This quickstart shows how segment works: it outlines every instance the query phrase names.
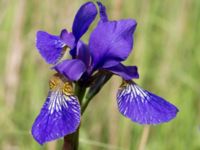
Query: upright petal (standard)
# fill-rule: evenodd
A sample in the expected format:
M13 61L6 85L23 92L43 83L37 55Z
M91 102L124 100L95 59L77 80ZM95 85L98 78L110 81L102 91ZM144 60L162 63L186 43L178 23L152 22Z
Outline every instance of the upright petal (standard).
M100 23L103 22L104 22L108 21L108 17L106 12L106 8L102 3L98 1L97 3L99 8L100 18Z
M125 19L127 20L114 21L110 21L99 23L92 33L91 34L89 41L89 46L92 58L92 64L94 69L99 68L103 68L115 66L128 57L132 49L133 45L133 34L135 30L136 26L136 21L131 19Z
M95 4L91 2L86 2L88 3L83 4L78 11L75 17L72 28L72 32L74 35L76 39L77 42L83 34L87 31L90 25L96 17L97 13L97 10Z
M82 36L88 29L91 24L94 20L96 18L97 12L96 6L92 2L88 2L84 4L79 8L79 9L75 17L72 28L72 32L75 37L76 41L76 44ZM70 50L70 55L71 53L72 58L76 58L77 53L76 51L76 47Z
M81 60L85 63L86 67L89 67L91 58L90 55L90 51L88 45L87 45L83 42L80 40L77 45L77 58Z

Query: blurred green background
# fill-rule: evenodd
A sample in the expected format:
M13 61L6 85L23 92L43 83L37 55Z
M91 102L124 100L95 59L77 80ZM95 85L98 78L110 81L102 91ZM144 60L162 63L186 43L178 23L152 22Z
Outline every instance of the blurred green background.
M134 51L126 62L128 64L137 65L139 68L140 78L136 82L145 88L164 97L169 101L177 106L180 110L176 119L168 123L156 126L141 126L126 119L118 112L115 98L117 89L121 81L119 77L113 77L105 87L95 98L90 104L82 119L82 125L80 139L80 150L200 150L200 57L200 0L105 0L103 1L107 8L110 19L131 18L136 18L138 25L135 34L135 42ZM78 0L4 0L0 0L0 82L0 150L53 150L60 149L62 144L62 140L46 144L42 147L34 141L30 133L31 126L41 107L46 97L48 89L48 79L53 73L49 68L50 66L45 63L35 48L35 34L37 30L41 29L54 34L59 34L61 28L66 28L70 30L75 13L81 4L86 1ZM85 38L87 40L88 33Z

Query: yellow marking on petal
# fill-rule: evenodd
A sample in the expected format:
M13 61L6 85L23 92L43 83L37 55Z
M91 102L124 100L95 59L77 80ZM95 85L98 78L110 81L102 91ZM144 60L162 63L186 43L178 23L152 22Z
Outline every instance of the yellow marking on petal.
M121 85L120 84L120 89L125 88L128 84L128 82L124 80L123 81Z
M73 88L71 83L69 82L65 82L63 87L62 90L64 94L69 95L73 95Z
M51 90L55 89L58 85L59 81L55 78L53 78L49 80L49 86L50 90Z
M63 76L59 75L60 74L55 74L49 81L49 86L50 90L55 90L60 89L58 90L62 91L63 94L68 95L74 95L73 90L73 88L72 83L64 79Z

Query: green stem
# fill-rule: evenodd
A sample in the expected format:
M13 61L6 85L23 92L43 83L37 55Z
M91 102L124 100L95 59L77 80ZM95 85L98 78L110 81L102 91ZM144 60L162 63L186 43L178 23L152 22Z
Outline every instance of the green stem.
M86 88L85 86L80 84L81 83L76 83L75 88L75 94L78 98L81 106L83 98L85 94Z
M80 125L79 128L76 130L77 131L69 135L66 135L64 138L63 150L78 150L79 144L79 133ZM75 88L75 94L78 98L81 106L83 98L85 94L86 88L85 86L78 83L76 83Z
M94 80L94 82L92 86L91 86L89 91L87 93L85 97L84 103L81 106L81 114L82 116L85 111L89 103L92 99L101 89L108 80L109 82L109 80L112 76L112 74L111 73L101 74L101 72L98 72L100 73L96 76L96 80ZM99 77L97 76L100 75Z
M85 111L89 103L92 98L88 98L86 97L84 101L86 102L82 105L81 110L81 114L82 116Z

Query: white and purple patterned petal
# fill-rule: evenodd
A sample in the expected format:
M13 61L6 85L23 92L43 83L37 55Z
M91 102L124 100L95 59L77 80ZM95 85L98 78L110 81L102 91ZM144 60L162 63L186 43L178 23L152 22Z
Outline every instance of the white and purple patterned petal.
M117 94L117 99L119 111L126 117L137 123L142 124L158 124L162 123L167 122L176 117L178 110L174 105L168 102L162 98L148 91L143 89L133 82L132 81L128 81L122 85Z
M80 123L81 112L80 111L80 106L77 97L72 95L67 95L62 92L62 90L58 89L54 91L50 91L45 103L40 113L36 119L32 127L32 134L35 139L38 143L43 144L49 141L51 141L72 133L75 132L78 127Z
M63 56L64 52L63 50L66 45L60 38L59 36L49 34L49 33L42 31L38 31L36 37L36 46L39 52L45 60L46 62L50 64L54 64L58 62L59 59Z

